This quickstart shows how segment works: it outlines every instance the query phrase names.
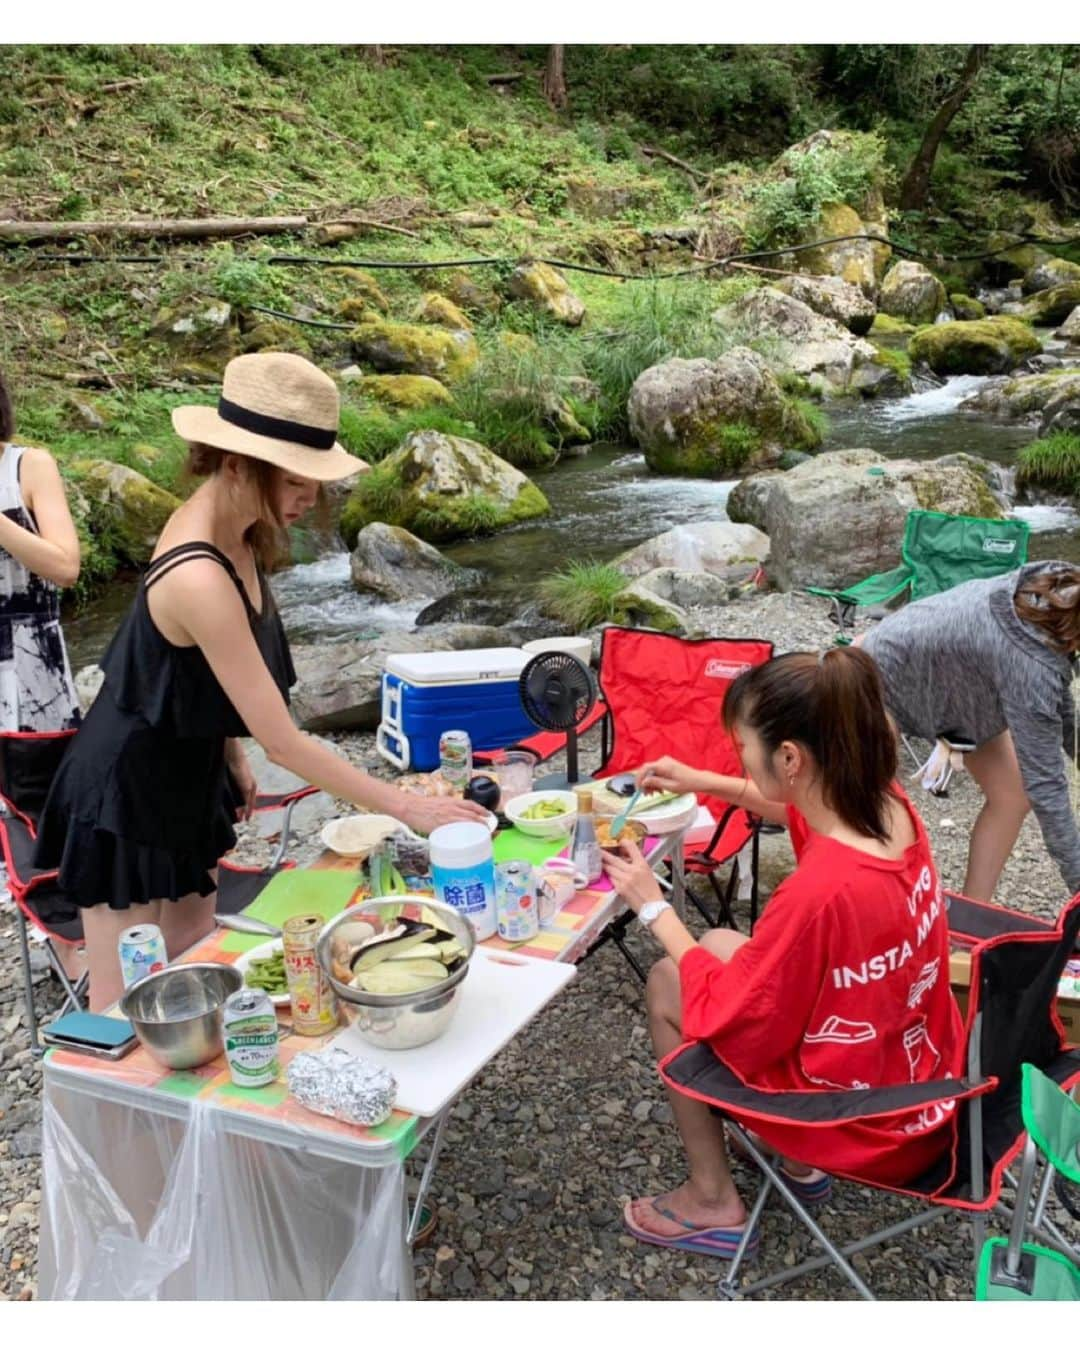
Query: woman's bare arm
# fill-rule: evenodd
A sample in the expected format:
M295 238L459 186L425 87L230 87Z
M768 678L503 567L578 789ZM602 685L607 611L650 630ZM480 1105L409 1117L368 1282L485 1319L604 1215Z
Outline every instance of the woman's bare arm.
M19 464L22 493L27 507L33 514L39 530L36 534L0 513L0 546L34 573L62 587L72 586L78 578L80 566L80 550L78 538L68 505L62 477L50 453L42 449L26 449Z

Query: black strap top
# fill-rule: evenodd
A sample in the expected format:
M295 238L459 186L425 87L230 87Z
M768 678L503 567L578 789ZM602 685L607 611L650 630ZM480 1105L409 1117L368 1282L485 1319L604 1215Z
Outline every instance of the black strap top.
M182 738L233 737L247 735L248 730L216 678L199 646L180 647L169 642L152 622L146 597L148 589L171 570L191 559L211 559L219 563L232 579L243 601L254 638L271 675L288 703L288 690L296 681L288 643L270 588L260 571L261 613L253 607L243 583L228 556L207 542L191 542L169 549L151 563L141 583L132 606L101 660L106 689L119 709L138 716L148 724Z

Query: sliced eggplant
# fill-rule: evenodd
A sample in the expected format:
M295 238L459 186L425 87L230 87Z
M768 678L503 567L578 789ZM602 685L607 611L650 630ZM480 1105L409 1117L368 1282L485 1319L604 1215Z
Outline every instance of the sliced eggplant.
M384 961L354 975L352 985L370 994L389 995L400 995L425 990L447 979L448 973L445 965L433 959L399 959Z
M437 933L433 928L402 917L399 929L391 936L376 939L368 942L352 958L351 967L354 974L371 968L408 949L433 939Z

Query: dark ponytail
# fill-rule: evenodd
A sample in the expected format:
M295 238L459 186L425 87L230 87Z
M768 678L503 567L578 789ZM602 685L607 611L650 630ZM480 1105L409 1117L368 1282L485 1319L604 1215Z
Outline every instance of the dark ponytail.
M861 834L887 842L887 796L897 770L897 740L886 710L882 679L874 661L859 648L833 647L820 656L808 652L782 655L737 677L724 700L723 721L729 735L738 721L756 731L771 757L784 741L797 742L810 753L818 767L824 800L844 822Z
M0 445L5 444L13 439L15 428L14 416L10 398L1 371L0 373Z

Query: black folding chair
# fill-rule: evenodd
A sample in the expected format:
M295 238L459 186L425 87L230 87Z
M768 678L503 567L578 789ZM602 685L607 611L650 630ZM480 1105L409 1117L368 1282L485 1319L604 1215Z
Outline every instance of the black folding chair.
M1054 1010L1058 981L1080 933L1080 894L1068 904L1055 924L1036 929L1008 930L973 946L967 1044L967 1078L862 1090L770 1093L743 1084L706 1044L683 1044L661 1063L661 1075L671 1087L711 1105L740 1140L763 1177L738 1249L717 1291L724 1297L755 1294L831 1265L839 1270L862 1298L875 1298L849 1260L853 1254L956 1211L972 1220L976 1270L986 1235L987 1212L1012 1213L1000 1200L1010 1164L1024 1146L1025 1126L1021 1111L1022 1065L1031 1062L1065 1090L1080 1079L1080 1049L1069 1049ZM956 1107L953 1142L946 1156L920 1177L891 1186L840 1173L833 1175L914 1198L930 1207L885 1229L838 1248L788 1184L778 1157L768 1157L748 1128L764 1118L817 1129L934 1106ZM777 1192L825 1253L741 1286L740 1269L771 1192ZM1076 1257L1071 1244L1045 1213L1053 1169L1046 1170L1025 1225L1068 1257Z
M68 1008L83 1009L87 976L71 982L55 944L77 947L83 943L82 911L58 885L56 870L36 870L32 864L36 841L36 825L54 777L77 729L50 733L0 733L0 803L6 811L0 815L0 845L8 873L8 886L15 904L23 969L24 995L32 1053L41 1055L30 951L30 927L40 932L49 966L60 985ZM285 858L289 842L293 809L298 801L318 791L316 786L304 785L289 792L259 795L254 808L261 813L284 809L278 846L267 868L241 866L222 858L218 866L217 911L234 914L250 904L278 870L293 867Z

